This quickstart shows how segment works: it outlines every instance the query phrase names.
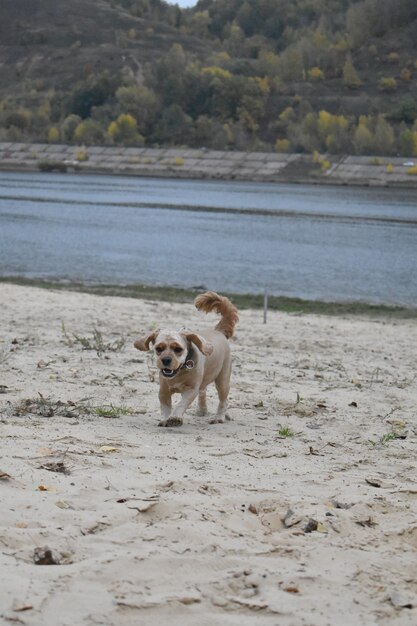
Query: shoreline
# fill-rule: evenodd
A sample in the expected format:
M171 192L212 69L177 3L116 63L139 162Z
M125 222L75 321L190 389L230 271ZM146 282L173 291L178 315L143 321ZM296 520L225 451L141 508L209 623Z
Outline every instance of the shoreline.
M405 189L417 189L417 176L409 173L410 167L404 164L414 162L404 157L386 157L325 154L314 160L312 155L269 152L225 152L205 149L171 148L129 148L97 146L82 147L74 145L0 142L0 171L21 172L53 171L86 174L188 179L192 180L237 181L364 187L383 187Z
M87 284L78 282L65 282L43 279L33 279L21 277L8 276L0 278L0 284L7 284L26 287L37 287L47 290L90 294L105 297L119 297L179 304L191 303L198 294L206 290L205 286L191 289L171 286L145 285L138 284L126 285ZM369 303L359 301L345 302L336 302L312 300L306 300L296 297L268 295L268 311L278 311L293 314L319 314L331 316L351 315L355 316L386 317L393 319L415 319L417 315L417 308L407 307L399 305L392 305ZM242 294L227 292L221 294L230 298L240 310L256 309L264 309L264 294Z

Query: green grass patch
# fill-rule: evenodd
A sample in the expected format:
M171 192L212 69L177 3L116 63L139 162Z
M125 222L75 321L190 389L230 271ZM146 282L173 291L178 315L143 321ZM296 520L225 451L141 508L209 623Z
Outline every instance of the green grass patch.
M404 436L402 436L398 433L392 431L383 435L377 440L369 440L370 444L375 447L380 446L384 446L388 445L389 442L400 439L404 439Z
M89 285L77 282L68 283L15 277L0 277L0 282L26 286L33 286L47 289L82 292L103 296L115 296L167 302L186 303L191 303L198 294L206 289L201 288L189 289L165 286L127 285L123 286L115 285ZM390 317L407 319L416 317L417 309L397 306L370 304L359 302L334 303L271 295L268 299L268 309L273 310L301 314L346 315L345 314ZM263 309L264 294L237 294L221 291L222 295L227 295L240 310L249 309Z
M278 435L279 437L288 438L294 437L297 435L296 434L290 427L284 426L285 427L280 427L278 431Z
M96 415L101 417L110 418L117 418L123 415L130 415L134 414L134 410L128 407L124 406L118 406L111 404L110 405L106 405L92 408L91 412Z

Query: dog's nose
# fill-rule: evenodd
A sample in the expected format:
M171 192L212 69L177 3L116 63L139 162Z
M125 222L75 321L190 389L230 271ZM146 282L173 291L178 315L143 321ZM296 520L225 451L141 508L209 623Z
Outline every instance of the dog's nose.
M171 365L171 361L172 361L171 357L166 357L161 360L163 365L166 367L169 367L167 366Z

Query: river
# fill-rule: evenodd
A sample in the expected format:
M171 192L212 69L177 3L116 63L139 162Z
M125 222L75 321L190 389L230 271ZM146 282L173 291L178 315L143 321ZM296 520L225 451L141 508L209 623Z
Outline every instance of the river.
M267 289L272 294L327 301L353 301L417 306L417 193L410 190L160 179L68 174L16 173L0 172L0 275L91 283L163 285L186 287L203 286L210 289L240 293L260 293Z

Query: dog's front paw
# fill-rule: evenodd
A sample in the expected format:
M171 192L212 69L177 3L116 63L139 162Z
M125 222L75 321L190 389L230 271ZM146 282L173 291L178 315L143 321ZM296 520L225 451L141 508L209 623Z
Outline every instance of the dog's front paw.
M231 421L231 419L228 413L224 414L219 414L212 418L209 422L209 424L222 424L226 422L224 421Z
M163 427L177 427L182 425L184 420L180 417L172 416L167 419L159 422L158 426Z

